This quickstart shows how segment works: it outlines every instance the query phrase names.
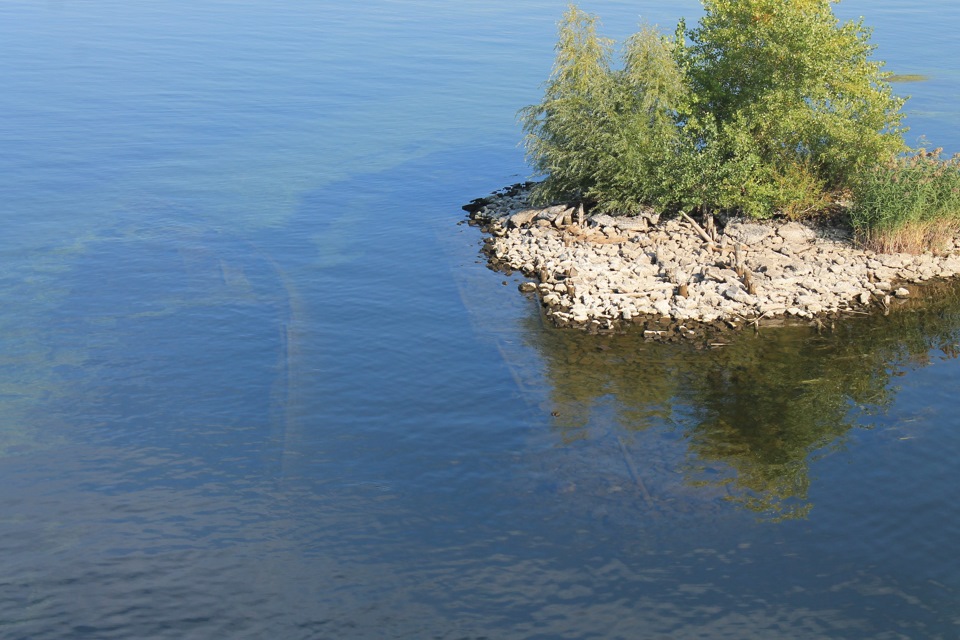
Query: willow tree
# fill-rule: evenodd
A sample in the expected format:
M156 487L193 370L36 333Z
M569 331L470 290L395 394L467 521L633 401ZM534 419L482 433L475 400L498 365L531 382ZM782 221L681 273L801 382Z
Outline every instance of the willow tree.
M556 59L541 102L521 110L520 118L527 135L525 142L529 159L539 174L547 176L534 193L535 199L542 202L557 198L580 198L590 191L595 181L595 173L600 159L607 151L611 121L615 119L615 80L610 67L613 43L597 35L597 17L585 13L571 5L559 24L559 38L556 48Z
M658 196L657 166L664 149L676 138L675 105L686 92L686 85L674 55L672 42L649 27L644 27L626 42L620 65L614 67L613 42L597 35L598 19L571 5L560 22L556 59L541 102L521 110L520 118L527 135L525 140L528 156L535 169L546 178L533 194L540 203L557 198L574 198L588 201L603 210L632 213Z

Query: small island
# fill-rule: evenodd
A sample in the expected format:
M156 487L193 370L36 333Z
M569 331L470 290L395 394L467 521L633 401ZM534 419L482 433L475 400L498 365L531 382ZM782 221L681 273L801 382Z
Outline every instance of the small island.
M473 222L489 233L484 246L492 266L539 280L522 284L521 289L538 295L548 316L557 324L607 332L629 323L642 323L651 337L695 335L703 325L746 326L792 318L821 323L840 314L883 310L913 295L912 284L960 274L960 157L941 158L942 149L911 148L904 142L903 99L894 95L883 63L872 59L874 49L862 21L842 23L834 16L830 0L703 0L705 14L695 29L681 21L672 37L646 25L624 44L620 65L614 65L613 43L597 35L598 19L571 6L560 22L556 61L541 103L520 110L529 160L543 180L514 185L464 206Z
M472 220L488 233L483 249L492 267L506 272L519 271L538 282L524 282L520 290L538 294L546 315L558 326L578 327L597 332L614 330L629 324L641 324L652 338L698 336L708 325L736 328L776 323L788 319L824 322L844 314L883 311L912 295L912 284L960 274L960 234L947 240L944 253L880 253L858 246L849 229L837 223L733 218L706 230L690 218L660 218L654 213L624 218L603 214L585 215L582 208L569 205L530 207L531 184L513 186L465 206Z

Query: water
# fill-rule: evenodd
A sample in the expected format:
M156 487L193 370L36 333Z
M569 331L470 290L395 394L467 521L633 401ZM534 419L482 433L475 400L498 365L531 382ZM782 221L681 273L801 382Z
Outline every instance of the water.
M8 0L0 7L0 202L3 306L0 310L0 638L547 638L722 637L952 638L960 625L960 517L954 508L960 432L952 401L960 373L960 291L944 286L927 306L844 323L822 334L805 327L745 335L724 348L697 350L646 344L634 336L596 337L549 329L508 278L479 264L477 232L461 225L460 203L526 176L514 112L534 100L551 64L554 27L564 2L468 2L268 3L261 0L39 2ZM891 71L929 75L928 82L906 85L911 133L960 152L955 3L849 0L836 8L845 18L865 14ZM640 16L670 29L681 14L696 19L698 4L603 1L585 3L617 38L630 32Z

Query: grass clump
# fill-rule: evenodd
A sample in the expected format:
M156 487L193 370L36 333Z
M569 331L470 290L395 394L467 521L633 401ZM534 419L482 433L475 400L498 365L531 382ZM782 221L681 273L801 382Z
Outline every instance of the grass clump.
M800 220L843 209L837 204L853 195L854 205L847 211L859 234L874 246L921 246L949 229L956 214L957 160L944 161L924 151L908 157L901 111L905 100L894 95L883 62L874 59L869 30L860 21L840 22L831 10L835 0L703 0L704 16L694 29L681 20L672 36L645 25L618 50L615 43L598 35L599 20L571 5L560 21L555 63L541 101L520 111L528 157L535 170L545 178L534 190L535 201L575 200L607 213L633 215L652 206L662 212L731 213L757 218L782 217ZM894 239L899 232L913 239Z
M866 246L881 253L936 251L943 250L945 242L960 229L960 153L949 159L941 159L942 148L931 152L921 149L911 156L900 156L883 165L866 170L855 183L852 191L853 204L850 210L851 222L862 243Z

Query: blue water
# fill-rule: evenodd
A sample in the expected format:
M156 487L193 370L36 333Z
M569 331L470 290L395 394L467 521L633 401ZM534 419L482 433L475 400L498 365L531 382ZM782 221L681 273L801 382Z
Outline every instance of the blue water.
M956 505L960 426L953 403L960 378L960 291L945 286L927 306L844 323L823 335L804 327L744 336L724 348L698 350L647 344L633 336L588 336L549 329L510 277L486 270L479 254L479 233L461 223L461 203L527 176L514 113L535 100L551 65L555 25L565 1L267 2L263 0L6 1L0 5L0 447L0 638L952 638L960 635L960 514ZM848 0L836 7L843 18L865 15L890 71L929 75L927 82L906 84L911 143L923 134L950 153L960 151L959 7L956 3ZM603 16L606 34L622 39L642 18L671 30L680 14L695 20L699 3L597 1L582 6Z

